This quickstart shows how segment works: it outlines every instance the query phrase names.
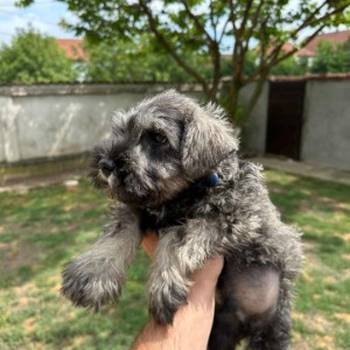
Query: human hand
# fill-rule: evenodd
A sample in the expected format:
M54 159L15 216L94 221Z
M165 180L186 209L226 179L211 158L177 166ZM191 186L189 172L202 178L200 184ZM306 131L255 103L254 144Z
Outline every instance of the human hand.
M223 265L223 257L215 257L208 260L201 269L195 272L192 279L193 283L189 291L186 305L181 306L175 315L172 325L166 326L157 325L153 320L148 323L134 344L133 350L158 350L162 349L173 350L184 350L188 349L195 350L206 350L213 321L215 308L215 293L217 280L221 272ZM153 232L148 232L143 240L142 245L147 254L152 257L155 253L158 242L158 236Z

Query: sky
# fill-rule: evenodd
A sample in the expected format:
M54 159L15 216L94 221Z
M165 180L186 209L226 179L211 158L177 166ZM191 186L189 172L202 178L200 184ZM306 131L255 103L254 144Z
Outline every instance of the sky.
M30 24L35 28L44 33L55 37L66 38L74 37L74 33L68 32L60 27L59 23L62 18L64 18L70 21L74 20L72 13L67 10L67 6L62 3L58 3L53 0L36 0L34 4L26 8L20 8L15 6L15 0L0 0L0 43L8 43L16 32L16 28L26 28Z
M33 5L26 8L20 8L15 6L16 0L0 0L0 43L9 43L16 32L16 28L26 28L30 24L41 32L55 37L64 38L70 38L74 37L74 33L68 32L59 26L60 20L64 18L69 22L74 22L75 16L68 10L66 5L60 2L59 3L54 0L36 0ZM291 0L291 7L292 9L299 0ZM89 0L80 0L84 2ZM324 0L317 0L320 2Z

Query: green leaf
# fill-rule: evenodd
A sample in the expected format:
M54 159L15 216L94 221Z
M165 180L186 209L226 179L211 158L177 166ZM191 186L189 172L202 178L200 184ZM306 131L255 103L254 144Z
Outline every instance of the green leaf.
M57 44L54 38L36 32L33 28L30 27L24 30L19 30L9 45L3 45L0 49L0 83L24 83L28 84L33 83L65 82L77 80L78 76L78 72L74 67L73 62L67 58L65 53Z

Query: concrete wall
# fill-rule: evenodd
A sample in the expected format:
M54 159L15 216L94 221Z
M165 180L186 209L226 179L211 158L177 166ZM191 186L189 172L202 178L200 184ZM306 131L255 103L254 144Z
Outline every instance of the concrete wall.
M6 107L9 99L10 98L6 97L0 96L0 162L4 162L6 160L5 153L5 140L6 134L5 119L4 114L5 116L5 105Z
M306 82L306 88L303 117L304 121L302 133L301 148L301 160L308 162L330 167L346 170L350 170L350 77L345 77L341 78L337 77L324 79L310 77ZM243 129L242 137L242 141L245 151L249 153L264 154L265 150L268 116L269 92L269 85L265 84L263 91L255 108ZM252 93L254 85L252 84L242 90L241 99L241 103L247 104Z
M350 80L340 80L336 81L328 80L324 81L320 80L307 81L304 112L304 123L302 137L302 142L301 159L306 161L347 170L350 170Z
M109 133L110 121L115 110L129 107L142 99L174 86L181 92L200 98L202 89L196 85L172 86L168 84L92 84L90 85L48 85L0 87L0 162L12 163L77 154L87 151ZM302 160L328 166L350 170L350 79L346 80L308 80L306 90L301 155ZM257 104L243 129L241 140L244 151L259 154L265 153L269 88L266 82ZM240 94L240 103L247 106L254 87L251 83Z
M90 150L92 146L108 135L110 128L110 123L114 110L127 108L147 96L164 90L171 87L167 84L122 84L116 85L101 84L97 85L51 85L20 87L0 87L0 161L11 163L43 158L50 158L81 153ZM181 85L178 89L191 95L200 96L200 89L196 86Z
M243 148L245 152L249 153L258 154L260 155L265 153L266 135L267 124L268 102L268 96L269 92L268 83L265 83L263 89L259 98L250 116L244 123L241 138L241 143ZM240 94L239 102L243 106L247 106L249 103L255 87L255 83L252 83L243 88Z

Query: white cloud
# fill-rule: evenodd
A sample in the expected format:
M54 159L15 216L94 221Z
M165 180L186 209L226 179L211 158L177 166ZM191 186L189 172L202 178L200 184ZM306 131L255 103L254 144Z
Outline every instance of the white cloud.
M44 33L48 33L53 28L49 24L44 22L33 13L31 13L24 15L19 15L15 14L9 17L5 20L0 20L0 33L4 33L9 34L2 40L8 41L12 38L9 35L13 36L16 32L17 28L18 29L28 28L29 24L39 31Z
M26 8L20 8L15 6L15 0L0 0L0 42L9 42L16 32L16 29L23 28L27 28L29 24L39 31L46 34L57 37L72 37L74 33L67 33L64 29L60 27L59 23L62 17L69 19L72 23L75 20L74 15L67 10L67 6L62 3L57 3L56 1L46 0L37 1L32 5Z

